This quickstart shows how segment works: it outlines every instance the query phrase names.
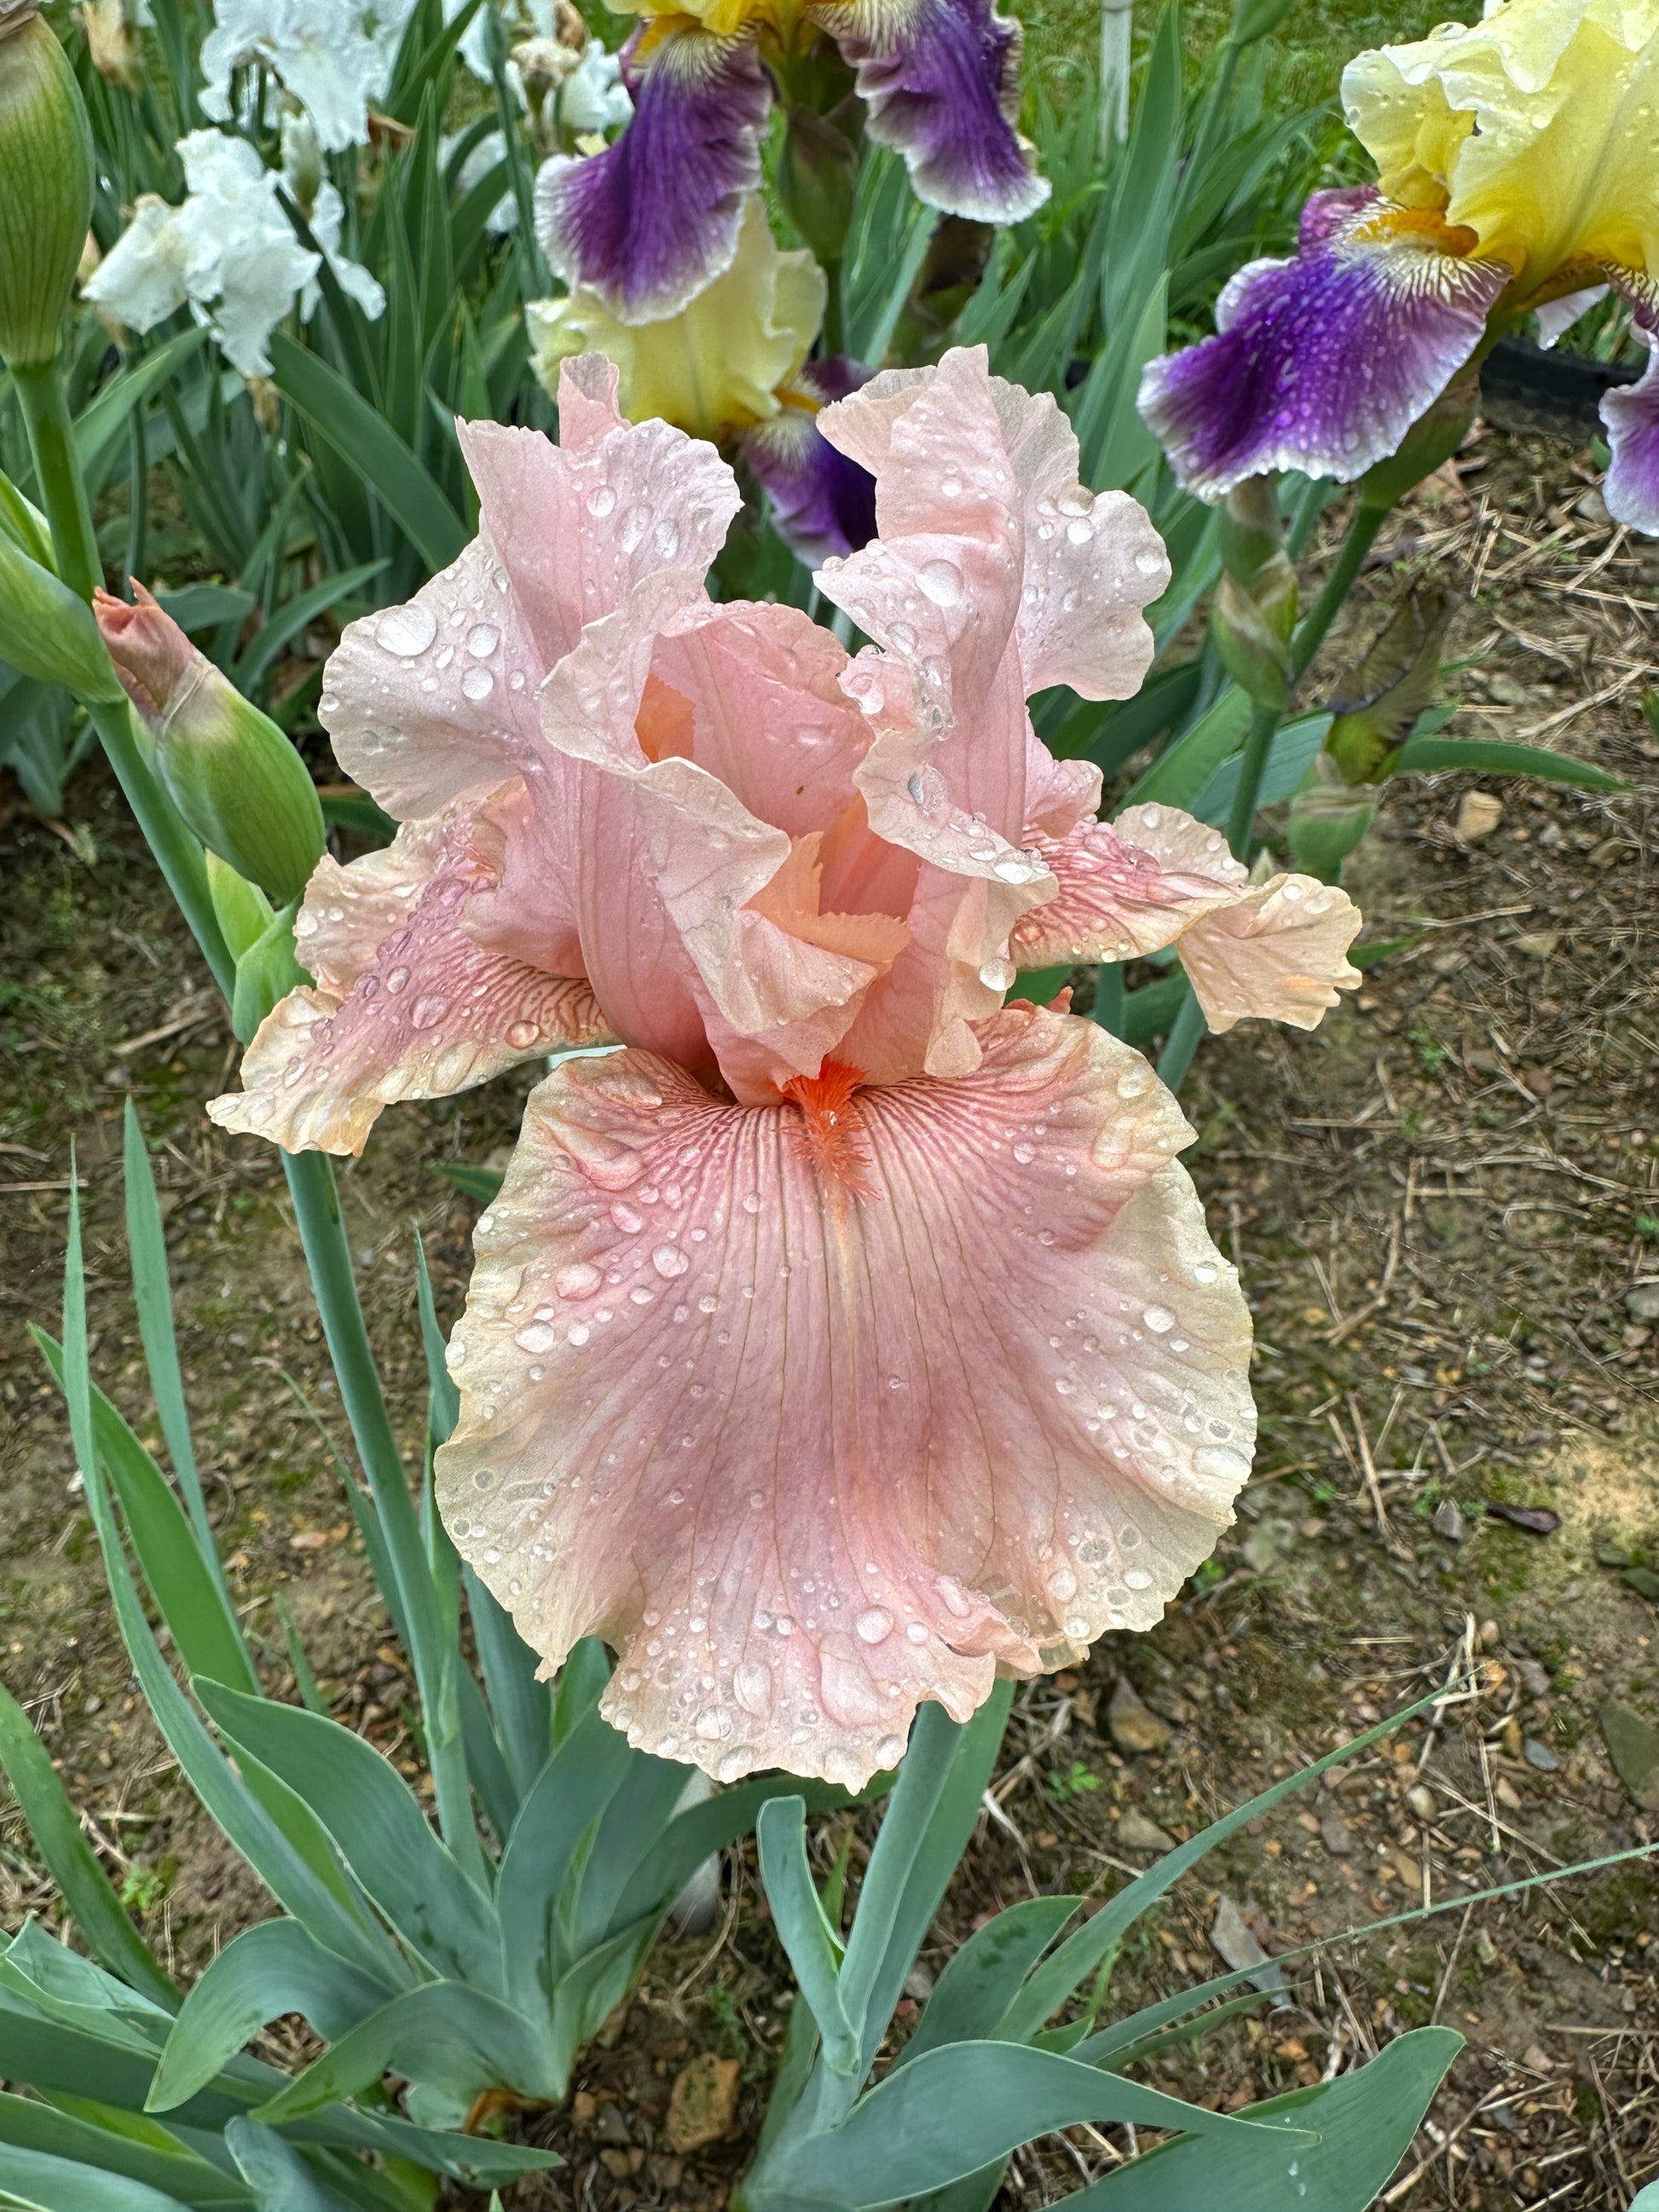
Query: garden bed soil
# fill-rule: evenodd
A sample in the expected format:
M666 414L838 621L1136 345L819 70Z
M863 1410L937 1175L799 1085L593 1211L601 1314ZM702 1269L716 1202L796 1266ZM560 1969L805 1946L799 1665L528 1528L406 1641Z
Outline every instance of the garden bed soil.
M1503 819L1475 840L1457 829L1465 780L1392 787L1352 877L1373 939L1407 939L1313 1036L1247 1024L1201 1051L1187 1103L1199 1139L1185 1157L1255 1305L1261 1443L1237 1526L1153 1634L1105 1638L1083 1668L1022 1689L990 1803L901 2010L901 2032L952 1945L988 1914L1037 1890L1103 1897L1159 1847L1426 1690L1453 1685L1452 1699L1365 1759L1246 1831L1178 1887L1118 1963L1112 2003L1202 1979L1243 1922L1267 1952L1653 1838L1659 1775L1615 1771L1602 1726L1610 1704L1659 1727L1659 1033L1654 868L1659 749L1639 702L1654 678L1659 562L1609 526L1590 477L1553 448L1489 434L1427 490L1387 538L1346 627L1352 638L1404 576L1431 573L1465 595L1451 649L1467 661L1457 731L1557 745L1626 776L1622 796L1492 781ZM27 1339L27 1323L56 1328L72 1139L86 1214L94 1371L143 1431L153 1428L120 1237L120 1114L132 1097L156 1152L198 1443L236 1589L276 1689L289 1680L279 1607L288 1607L334 1708L413 1772L408 1678L345 1514L331 1455L346 1440L273 1154L210 1127L199 1109L235 1066L224 1022L106 778L93 769L75 787L77 848L18 810L0 823L0 1451L10 1522L0 1584L6 1680L30 1709L106 1859L170 1967L189 1973L270 1904L197 1809L145 1716L113 1631L59 1402ZM1424 2021L1457 2027L1467 2047L1382 2203L1413 2212L1533 2205L1612 2212L1659 2169L1658 1898L1641 1864L1332 1948L1261 2012L1159 2062L1154 2079L1226 2107L1324 2076ZM787 1982L750 1859L730 1853L718 1925L654 1954L640 1994L583 2063L570 2106L522 2124L571 2163L508 2194L510 2212L721 2205L747 2157L787 2019ZM447 1317L463 1297L474 1210L435 1166L501 1157L530 1081L523 1073L453 1101L389 1112L342 1186L372 1327L412 1468L423 1403L410 1240L422 1235ZM1079 2129L1018 2157L1001 2206L1046 2204L1124 2154L1125 2130ZM8 1928L54 1904L15 1807L0 1812L0 1910ZM687 2126L690 2089L713 2116ZM817 1837L826 1865L845 1821Z

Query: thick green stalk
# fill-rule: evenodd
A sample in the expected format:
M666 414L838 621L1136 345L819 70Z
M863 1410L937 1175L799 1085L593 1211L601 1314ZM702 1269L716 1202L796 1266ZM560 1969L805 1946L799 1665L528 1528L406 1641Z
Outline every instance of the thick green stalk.
M202 848L145 760L134 732L131 709L123 702L88 704L87 712L141 829L222 994L229 1000L234 987L234 963L225 944L211 901ZM15 369L14 375L27 426L40 500L52 531L56 563L61 580L88 601L104 579L76 447L60 359L43 368Z
M823 264L826 281L826 297L821 337L822 352L827 356L836 356L845 350L843 291L843 262L838 259Z
M409 1632L442 1835L462 1867L483 1883L483 1863L459 1727L458 1692L446 1656L434 1583L367 1332L331 1162L322 1153L283 1154L283 1164L313 1289L342 1400L378 1514Z
M1259 705L1254 711L1240 756L1240 774L1227 826L1228 842L1235 855L1247 865L1251 860L1251 830L1260 797L1261 787L1273 743L1283 719L1283 708Z
M1204 1016L1190 985L1172 1023L1156 1069L1159 1078L1170 1091L1178 1092L1205 1030Z
M1364 503L1356 508L1341 548L1310 611L1296 629L1291 649L1290 682L1292 690L1309 668L1358 578L1389 508ZM1258 706L1249 726L1240 759L1240 775L1228 823L1228 842L1235 855L1248 865L1253 856L1251 833L1267 764L1286 709ZM1190 987L1169 1033L1157 1071L1170 1090L1177 1091L1188 1071L1204 1027L1202 1013Z
M1356 508L1341 548L1311 609L1297 629L1291 648L1291 681L1292 688L1306 672L1358 575L1390 507L1363 504Z
M1114 963L1097 966L1092 1019L1112 1035L1121 1037L1123 1031L1125 991L1122 965Z

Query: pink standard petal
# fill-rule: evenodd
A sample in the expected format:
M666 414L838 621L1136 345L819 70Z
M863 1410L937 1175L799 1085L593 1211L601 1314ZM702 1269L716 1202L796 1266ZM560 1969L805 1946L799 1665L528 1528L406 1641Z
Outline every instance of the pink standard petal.
M775 658L764 651L766 608L748 611L760 650L751 691L729 666L714 683L696 647L703 613L668 576L638 586L624 610L594 624L549 679L542 696L544 739L561 761L563 824L575 855L576 923L586 969L617 1035L708 1079L718 1066L741 1097L772 1097L779 1083L815 1070L879 970L865 959L784 928L756 902L791 859L789 835L750 811L736 792L684 750L708 742L726 767L768 792L776 785L787 729L768 729L768 713L779 708ZM837 709L810 693L806 719L844 748L849 727ZM647 696L659 651L676 676L697 691L696 706L668 684ZM687 732L672 702L681 699L692 720L715 698L720 728ZM653 760L637 734L643 708L661 756ZM798 785L812 772L812 747L803 745ZM733 628L722 651L738 642Z
M349 623L327 664L319 714L341 767L394 816L404 820L433 814L471 787L531 771L538 747L537 690L548 666L490 544L482 536L406 602Z
M329 663L320 715L342 765L393 813L404 819L430 814L472 784L517 772L534 776L542 764L536 695L548 672L575 646L585 623L622 607L635 587L668 569L679 576L683 592L701 597L701 580L741 502L732 472L713 448L660 422L629 425L615 412L615 367L588 356L563 365L561 383L562 447L535 431L488 423L461 424L461 445L480 497L481 535L410 602L351 623Z
M822 434L877 478L883 532L951 532L968 474L947 455L934 467L915 466L900 424L937 387L954 396L965 425L983 430L985 400L994 412L996 441L1014 482L1024 536L1024 575L1017 628L1026 695L1061 682L1089 698L1127 697L1138 690L1150 662L1153 639L1140 611L1166 589L1171 570L1161 540L1140 504L1118 490L1094 495L1079 482L1079 447L1070 422L1050 395L1031 393L988 373L986 348L952 349L936 368L887 371L818 416Z
M601 1633L621 1655L603 1710L636 1743L726 1778L771 1764L855 1785L899 1755L918 1700L936 1698L960 1718L988 1695L997 1662L1026 1673L1079 1651L1107 1629L1149 1626L1227 1522L1252 1451L1249 1313L1174 1153L1193 1133L1139 1056L1091 1024L1018 1008L987 1024L975 1075L847 1095L827 1080L771 1109L720 1104L666 1062L637 1053L564 1066L535 1091L501 1194L478 1224L477 1273L449 1352L463 1412L438 1461L439 1502L455 1540L551 1672L581 1633Z
M289 993L264 1021L242 1060L243 1091L211 1100L207 1111L221 1127L267 1137L287 1150L359 1154L383 1106L400 1098L443 1097L562 1045L592 1042L607 1033L592 991L580 976L550 974L483 948L465 930L466 901L494 886L501 866L501 834L483 807L508 807L523 788L514 784L470 795L436 819L404 826L390 848L344 867L326 855L313 874L295 926L296 945L318 981Z
M584 624L623 605L634 587L650 576L673 569L701 581L742 503L735 478L714 447L655 418L593 436L595 403L589 393L576 416L584 442L574 448L556 445L536 431L483 422L461 425L463 451L479 495L481 520L549 668L574 647ZM586 360L562 368L561 409Z
M868 749L871 736L862 716L840 686L848 657L832 633L795 608L734 601L686 617L659 640L651 670L690 709L690 758L721 781L753 814L793 837L829 829L854 798L853 773Z

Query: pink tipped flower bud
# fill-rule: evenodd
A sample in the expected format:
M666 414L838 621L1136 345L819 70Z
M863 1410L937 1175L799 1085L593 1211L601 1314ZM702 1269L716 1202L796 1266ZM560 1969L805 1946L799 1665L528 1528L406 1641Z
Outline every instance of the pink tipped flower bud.
M90 130L79 88L58 39L39 14L37 0L0 0L0 357L14 370L43 367L58 353L62 323L86 239L93 205L94 171Z
M100 590L93 601L99 627L122 684L155 739L157 770L181 814L205 847L283 907L299 896L325 848L320 801L306 767L284 732L240 693L143 587L135 583L136 602L131 605Z

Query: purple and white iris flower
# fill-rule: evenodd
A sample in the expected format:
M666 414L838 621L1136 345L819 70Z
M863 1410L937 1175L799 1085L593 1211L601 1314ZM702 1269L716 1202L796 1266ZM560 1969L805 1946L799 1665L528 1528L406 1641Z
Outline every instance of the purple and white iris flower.
M1000 224L1026 217L1048 197L1048 183L1033 173L1017 130L1020 28L987 0L633 0L645 20L623 51L623 74L635 111L618 140L597 155L550 160L537 181L538 230L551 266L572 286L594 292L621 322L645 324L672 315L729 265L738 248L745 205L761 180L760 145L775 98L774 74L826 35L854 71L870 138L902 153L919 197L943 211Z
M1233 276L1218 302L1215 337L1147 365L1139 404L1186 489L1212 502L1244 478L1284 467L1350 482L1389 455L1459 371L1522 316L1536 312L1547 342L1562 333L1603 285L1621 294L1650 349L1659 335L1659 0L1506 0L1473 28L1451 23L1423 41L1360 54L1343 75L1347 120L1378 166L1377 185L1314 195L1304 210L1294 258L1253 262ZM1659 534L1659 355L1638 382L1607 396L1602 410L1611 455L1605 499L1615 520Z

